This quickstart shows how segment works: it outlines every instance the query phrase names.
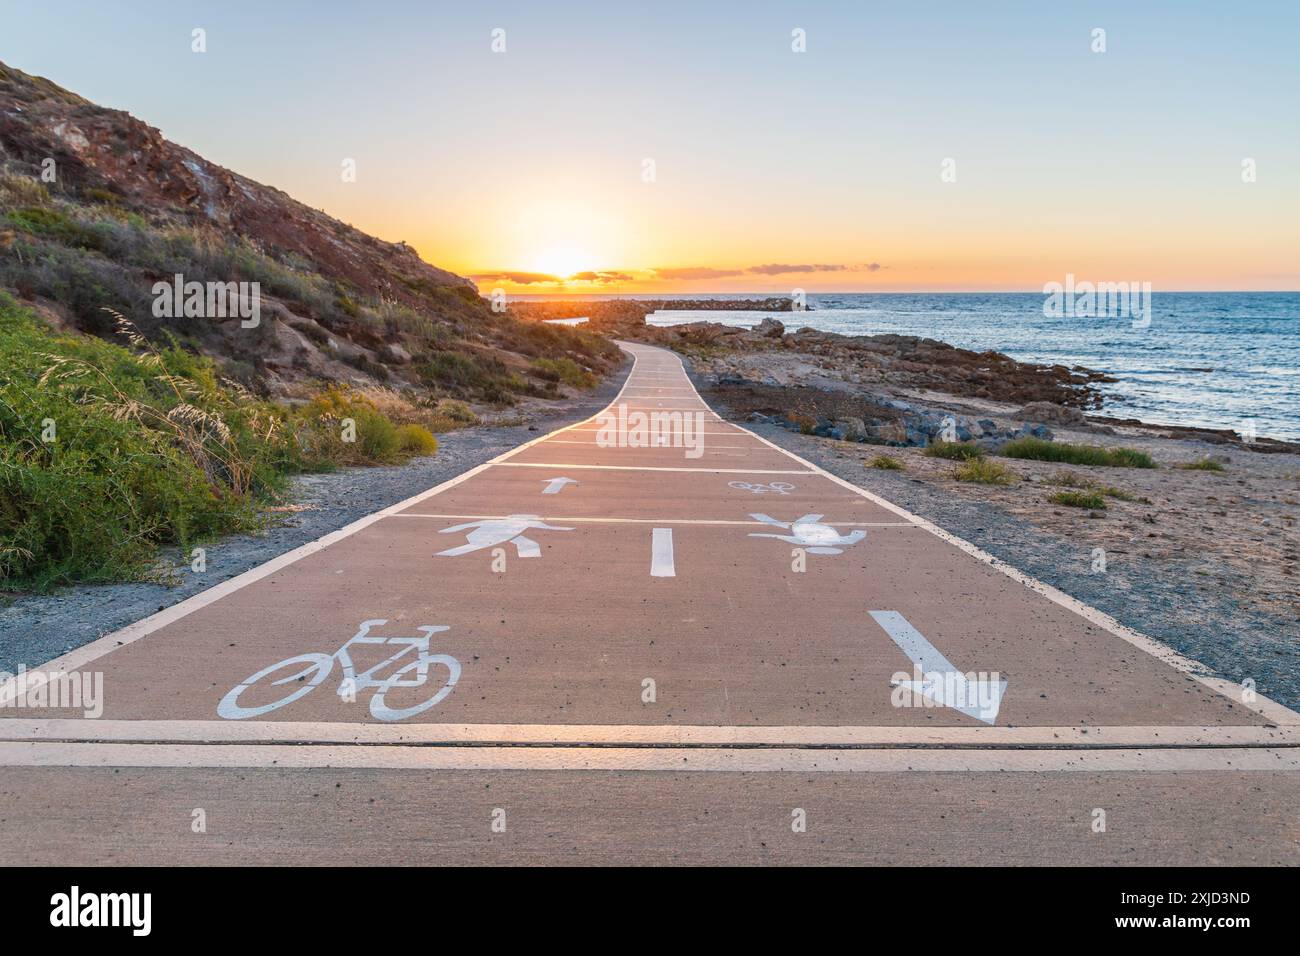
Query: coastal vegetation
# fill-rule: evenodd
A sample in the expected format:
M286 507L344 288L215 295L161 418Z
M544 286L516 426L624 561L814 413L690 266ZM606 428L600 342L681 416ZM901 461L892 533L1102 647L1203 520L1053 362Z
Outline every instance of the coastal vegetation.
M65 583L154 580L166 572L157 563L158 547L172 545L184 550L220 534L257 529L265 522L265 507L280 501L289 475L357 464L390 464L433 453L438 445L431 429L443 429L465 413L457 406L421 408L382 392L373 395L337 385L294 407L261 399L222 374L214 361L171 344L155 346L122 316L110 314L122 344L55 330L10 296L0 292L0 589L44 591Z
M937 441L925 448L923 452L926 456L958 461L969 461L985 456L985 449L972 442L959 442Z
M1192 462L1176 464L1177 468L1185 470L1197 470L1215 472L1223 472L1226 470L1224 465L1219 461L1211 457L1207 456Z
M1143 468L1157 468L1156 462L1146 452L1128 448L1106 448L1099 446L1058 442L1025 436L1007 443L1000 448L998 453L1004 457L1092 466Z
M1080 475L1067 471L1062 471L1048 478L1046 483L1054 485L1083 490L1117 500L1127 502L1134 502L1144 504L1151 504L1150 499L1135 495L1128 491L1114 486L1102 484L1089 477Z
M967 460L955 470L954 477L959 481L990 485L1009 485L1018 479L1016 473L1001 463L980 457L974 457Z
M1066 491L1053 494L1047 499L1051 502L1065 506L1095 510L1104 510L1107 506L1105 498L1100 494L1091 492L1075 491Z

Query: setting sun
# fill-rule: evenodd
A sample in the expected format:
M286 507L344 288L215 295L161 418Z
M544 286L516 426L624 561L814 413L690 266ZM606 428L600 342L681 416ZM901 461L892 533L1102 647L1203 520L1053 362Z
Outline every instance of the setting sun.
M580 272L593 270L595 266L591 257L583 250L567 247L548 249L534 260L534 271L566 279Z

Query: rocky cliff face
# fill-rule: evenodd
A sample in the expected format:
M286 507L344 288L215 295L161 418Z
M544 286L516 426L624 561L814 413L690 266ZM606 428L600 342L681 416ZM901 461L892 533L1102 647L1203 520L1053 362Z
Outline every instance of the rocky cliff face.
M292 199L286 194L213 164L189 149L164 139L159 131L127 113L100 107L41 78L29 76L0 63L0 142L6 157L39 172L47 159L53 159L61 192L103 199L106 192L135 208L178 210L194 224L217 227L307 259L323 273L348 282L360 292L415 303L413 288L425 284L475 289L470 281L425 263L406 244L384 242Z
M235 378L275 394L308 379L430 387L453 394L507 402L511 395L555 392L554 382L535 374L537 358L568 358L599 373L616 359L615 349L587 334L528 326L492 312L469 280L427 264L407 245L379 240L275 190L208 161L125 112L100 107L52 83L0 64L0 284L41 308L55 321L92 334L113 334L106 306L125 314L151 337L165 333L223 362ZM154 316L152 286L177 274L197 282L259 282L262 300L261 323L252 330L226 318L162 318Z

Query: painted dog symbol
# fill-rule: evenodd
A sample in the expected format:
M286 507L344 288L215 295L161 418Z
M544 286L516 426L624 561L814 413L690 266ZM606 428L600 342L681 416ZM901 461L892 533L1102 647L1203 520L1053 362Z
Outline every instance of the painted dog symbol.
M765 514L751 514L751 517L766 524L789 531L786 535L763 533L751 533L749 537L760 537L775 538L806 549L811 554L842 554L842 548L856 543L866 537L866 532L860 529L853 531L847 535L841 535L830 526L821 523L822 514L807 514L788 523L779 521Z
M437 556L458 556L508 543L514 544L519 558L532 558L541 556L539 544L522 533L529 530L570 531L574 528L551 526L545 523L537 515L517 514L500 519L484 519L441 529L440 533L447 534L468 531L466 544L439 552Z

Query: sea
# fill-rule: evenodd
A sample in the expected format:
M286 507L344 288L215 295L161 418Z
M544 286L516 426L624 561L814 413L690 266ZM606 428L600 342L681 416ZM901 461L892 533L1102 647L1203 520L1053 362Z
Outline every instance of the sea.
M1148 324L1129 315L1089 316L1070 309L1044 309L1047 296L1037 293L923 293L807 294L807 313L776 315L791 330L802 326L850 335L895 333L937 339L965 349L999 351L1019 360L1084 367L1112 374L1118 381L1103 385L1103 414L1153 423L1250 430L1259 436L1300 441L1300 292L1154 293L1150 296ZM773 314L754 311L660 311L647 319L656 326L703 320L748 327ZM756 296L696 293L675 298L748 299Z

